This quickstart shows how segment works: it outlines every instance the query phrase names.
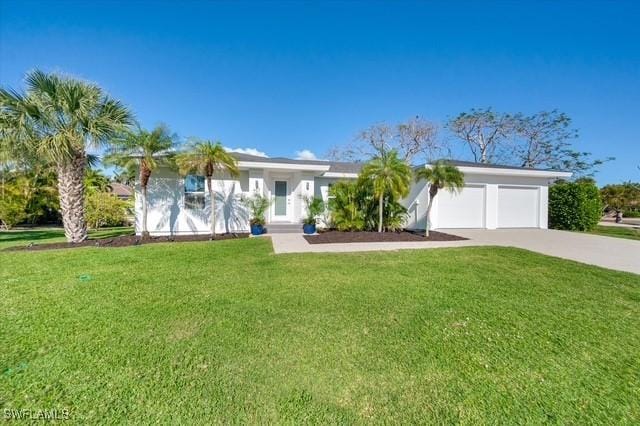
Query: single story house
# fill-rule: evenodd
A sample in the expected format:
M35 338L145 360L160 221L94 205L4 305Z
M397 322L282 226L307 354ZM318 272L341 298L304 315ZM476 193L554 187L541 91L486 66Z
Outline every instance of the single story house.
M238 153L232 153L237 160L240 172L239 177L220 176L213 183L216 196L216 233L241 232L249 230L249 215L242 200L257 193L268 197L272 202L266 216L267 226L300 224L305 216L303 196L313 196L328 200L329 185L339 180L356 179L363 164L340 162L262 157ZM456 161L452 161L465 175L465 187L459 194L441 190L434 201L431 228L547 228L548 185L558 179L570 177L571 173ZM153 235L203 234L210 233L210 203L204 177L195 175L181 176L171 168L160 168L152 174L148 188L148 230ZM410 195L402 202L408 209L407 228L425 229L425 212L428 201L428 190L425 181L412 185ZM139 185L135 187L136 231L140 235L142 209Z

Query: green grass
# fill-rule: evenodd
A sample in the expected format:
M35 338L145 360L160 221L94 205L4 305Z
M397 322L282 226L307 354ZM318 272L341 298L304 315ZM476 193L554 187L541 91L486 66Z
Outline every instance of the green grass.
M26 245L30 243L40 244L66 241L63 229L59 228L46 228L35 228L31 230L22 230L0 231L0 250L11 246L22 245ZM133 234L135 230L131 227L116 227L89 231L89 238L104 238L113 237L121 235Z
M640 240L640 228L635 228L612 226L597 226L594 230L589 232L591 234L613 237L636 240Z
M69 408L73 420L85 422L242 423L568 423L639 423L640 415L640 276L597 268L516 249L484 247L373 253L273 255L268 238L230 241L152 245L123 248L88 248L42 252L0 252L0 407L21 409Z

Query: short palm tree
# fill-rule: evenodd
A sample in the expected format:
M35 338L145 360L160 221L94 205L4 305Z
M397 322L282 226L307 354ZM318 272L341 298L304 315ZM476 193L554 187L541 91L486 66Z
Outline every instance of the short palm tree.
M440 160L416 171L415 176L416 183L424 179L429 187L429 200L426 212L426 224L425 237L429 236L430 215L434 199L440 189L446 189L455 192L460 191L464 185L464 175L457 167L444 160Z
M384 198L386 194L390 194L394 198L401 198L407 196L410 190L411 176L411 168L405 161L399 158L396 150L391 150L383 155L374 157L371 161L364 166L361 173L361 178L365 181L370 180L373 187L373 194L378 200L378 232L383 232L383 220Z
M233 156L226 152L220 142L214 142L206 140L193 140L189 150L176 156L176 162L181 173L184 174L195 172L205 176L207 188L209 193L211 212L211 238L215 239L216 216L215 197L212 183L214 175L221 173L227 173L232 176L238 176L239 172L236 159Z
M128 132L115 140L113 147L105 159L106 164L113 164L125 170L132 170L137 168L139 172L139 181L141 193L142 215L142 234L144 238L149 235L147 223L148 199L147 195L148 183L153 172L161 165L172 165L173 153L172 151L175 145L175 136L171 134L168 128L163 125L158 125L151 132L140 128L135 131Z
M79 242L87 239L87 227L84 215L84 177L87 164L87 145L98 146L108 144L112 137L132 124L133 118L128 109L119 102L107 96L101 88L94 84L40 71L34 71L26 75L26 93L19 93L10 89L0 88L0 138L9 139L28 150L33 151L54 165L57 174L60 205L65 234L68 242Z

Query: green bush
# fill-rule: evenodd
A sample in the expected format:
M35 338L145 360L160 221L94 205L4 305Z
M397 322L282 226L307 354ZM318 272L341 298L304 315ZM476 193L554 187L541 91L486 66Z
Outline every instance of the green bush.
M373 193L373 188L370 182L360 179L354 181L340 181L332 185L329 192L329 207L331 218L331 226L341 231L376 231L378 223L378 202ZM388 231L395 231L401 229L404 224L407 212L406 208L388 194L384 197L383 228Z
M593 181L587 180L571 182L562 181L556 183L549 188L549 224L550 228L577 231L586 231L593 230L600 220L602 213L603 206L599 190Z
M632 218L640 218L640 210L627 210L623 212L623 217Z
M126 224L126 217L129 206L128 202L121 200L111 193L105 192L89 192L86 197L85 206L85 218L89 227L95 229L102 227L106 227L121 226Z
M27 214L26 210L28 199L24 195L17 183L6 183L0 186L0 223L4 228L9 229L22 222L27 218Z
M266 222L265 215L271 203L269 199L257 193L251 197L243 200L244 204L248 209L250 213L250 225L260 225L264 226Z

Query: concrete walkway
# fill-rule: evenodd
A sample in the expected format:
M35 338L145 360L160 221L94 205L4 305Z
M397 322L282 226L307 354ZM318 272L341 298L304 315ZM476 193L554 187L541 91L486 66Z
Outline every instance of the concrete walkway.
M437 242L394 242L372 243L320 244L308 244L301 234L271 234L275 253L338 252L348 252L436 248L492 245L517 247L545 254L612 269L640 274L640 241L578 233L553 230L525 229L504 229L498 230L464 229L449 230L443 229L441 231L469 238L465 241Z

